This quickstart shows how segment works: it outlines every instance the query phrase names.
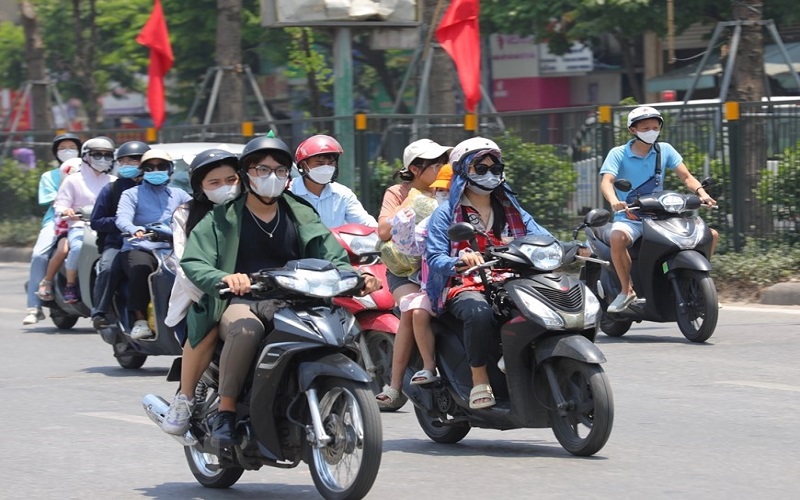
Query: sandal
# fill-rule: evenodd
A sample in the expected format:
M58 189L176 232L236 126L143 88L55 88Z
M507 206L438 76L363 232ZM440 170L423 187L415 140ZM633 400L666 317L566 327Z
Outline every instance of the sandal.
M38 287L39 287L36 293L37 297L41 300L46 302L51 301L54 299L52 284L52 281L43 279L39 282Z
M488 384L480 384L472 388L470 395L470 401L469 405L471 409L480 409L494 406L496 403L491 386Z
M375 398L377 403L379 407L387 408L392 406L400 397L401 393L397 390L386 384L383 388L381 393L377 394Z
M428 370L422 369L415 373L411 379L410 383L413 385L423 385L431 383L436 381L437 379L433 372Z

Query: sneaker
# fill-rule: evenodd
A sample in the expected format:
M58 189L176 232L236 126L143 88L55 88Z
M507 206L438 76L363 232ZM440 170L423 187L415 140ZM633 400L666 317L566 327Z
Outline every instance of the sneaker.
M139 320L135 322L130 334L131 338L135 340L147 339L154 337L154 333L149 329L148 322L145 320Z
M78 302L79 298L77 288L75 284L70 284L68 283L64 289L63 295L65 303L71 304Z
M506 373L506 368L504 358L502 355L497 364L497 366L502 373Z
M27 310L27 314L23 320L23 325L29 325L34 324L45 319L45 316L42 310L38 308L30 308Z
M611 304L607 307L607 312L612 313L618 313L624 310L637 298L635 293L628 295L624 293L620 293Z
M188 429L190 424L190 420L194 404L194 400L189 400L184 394L179 393L174 398L166 414L162 423L162 430L168 434L179 435L183 435Z

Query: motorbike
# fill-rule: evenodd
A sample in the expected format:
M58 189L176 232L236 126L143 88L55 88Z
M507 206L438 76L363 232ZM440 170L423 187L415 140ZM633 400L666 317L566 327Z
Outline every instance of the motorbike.
M79 257L78 272L78 286L80 293L80 300L72 304L64 301L63 291L67 283L65 264L61 266L53 281L53 299L49 301L41 301L42 306L50 309L50 318L56 327L63 330L71 329L80 318L91 317L92 299L91 291L93 287L95 274L94 269L99 256L96 241L96 232L88 225L93 206L85 206L74 211L79 220L85 222L83 229L84 233L83 242ZM30 286L32 285L26 282L25 287ZM51 254L56 250L54 245Z
M607 308L620 291L619 279L611 261L610 237L612 224L598 226L587 224L605 209L594 209L587 214L583 224L576 231L584 229L588 242L599 261L587 262L581 273L582 279L600 300L603 311L600 320L600 329L609 336L619 337L628 332L633 322L649 321L658 322L677 322L679 329L689 341L701 343L707 341L713 334L717 323L719 306L716 288L710 275L711 265L709 261L713 237L711 231L701 217L691 214L703 205L695 194L683 194L672 191L663 191L642 196L634 192L632 202L629 206L642 220L643 235L628 249L632 259L631 276L637 299L626 309L618 313L608 313ZM621 191L631 191L631 183L625 179L617 179L614 186ZM716 182L709 178L702 182L703 188L709 188Z
M571 454L587 457L598 452L608 440L613 426L614 408L610 384L601 364L607 360L594 343L600 307L596 298L577 277L553 271L577 258L577 245L560 242L550 235L528 235L516 239L502 247L486 247L484 264L467 270L465 275L477 271L484 285L486 297L501 325L496 349L489 353L490 360L487 367L497 404L485 409L471 409L469 405L472 377L461 332L463 328L458 320L446 313L434 320L432 324L436 339L436 353L439 381L424 385L411 385L411 378L420 365L418 360L404 373L404 390L414 405L417 420L424 433L436 443L456 443L465 437L473 427L503 430L522 428L551 428L559 443ZM450 241L469 241L473 249L477 249L474 226L463 222L450 227ZM496 364L501 355L504 362L505 374ZM491 275L485 271L494 267L498 273Z
M379 241L377 229L359 224L347 224L330 230L346 251L353 267L370 273L383 282L382 288L366 296L340 297L334 299L335 304L343 306L354 315L362 331L359 341L362 365L373 377L373 389L376 395L391 381L391 371L394 341L399 325L399 318L396 312L395 302L386 280L386 267L380 260L380 253L374 249ZM390 407L381 407L381 411L396 411L407 403L407 397L401 395Z
M308 464L316 489L326 499L355 499L364 497L373 485L380 466L382 450L382 431L379 412L371 390L371 378L358 363L356 340L360 332L354 317L345 309L332 303L333 296L356 294L363 286L363 280L357 273L341 271L325 260L302 259L288 262L283 268L263 270L251 275L251 293L260 300L250 308L266 324L268 334L260 346L251 368L251 374L239 399L237 429L242 441L235 446L219 448L211 444L212 423L219 405L219 350L197 386L190 427L183 436L172 436L183 445L190 470L199 483L209 488L225 488L235 484L245 470L256 470L264 466L291 468L304 461ZM160 427L169 404L160 396L149 394L141 401L147 414ZM178 381L180 377L179 357L168 374L168 381Z
M170 248L152 250L157 262L157 268L148 276L148 283L151 299L148 315L148 323L155 336L150 339L133 340L129 335L133 323L128 313L125 286L119 286L112 301L113 316L111 323L97 330L103 341L112 345L115 358L121 367L127 369L138 369L144 364L148 356L155 355L178 356L182 354L182 340L177 337L173 329L164 323L178 264ZM172 243L172 228L164 223L146 224L143 238L150 241Z

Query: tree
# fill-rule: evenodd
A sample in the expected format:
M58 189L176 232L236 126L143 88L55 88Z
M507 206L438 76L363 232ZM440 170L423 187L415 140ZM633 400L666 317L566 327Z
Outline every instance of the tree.
M220 87L220 95L225 96L225 104L217 106L218 116L218 122L241 122L244 118L244 94L242 60L242 39L241 35L242 13L242 0L217 0L216 51L216 63L224 72Z
M39 28L39 24L35 9L30 1L23 1L19 4L22 22L25 35L25 59L27 63L27 80L33 83L31 90L31 99L33 114L32 127L42 129L50 127L47 98L48 92L47 86L42 84L46 79L43 42Z

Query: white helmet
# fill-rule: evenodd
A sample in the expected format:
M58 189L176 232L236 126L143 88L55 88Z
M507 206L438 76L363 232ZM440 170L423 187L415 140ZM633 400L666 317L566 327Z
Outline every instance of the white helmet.
M639 121L654 118L658 120L661 126L663 124L663 118L659 111L652 107L648 106L640 106L631 111L628 115L627 122L627 127L629 128Z
M450 151L449 161L452 166L454 171L459 167L458 162L464 157L477 151L490 150L499 158L501 154L499 146L492 140L482 137L474 137L461 142Z
M88 140L83 144L83 152L86 153L92 151L99 151L114 152L115 148L113 141L109 138L105 136L99 136Z

